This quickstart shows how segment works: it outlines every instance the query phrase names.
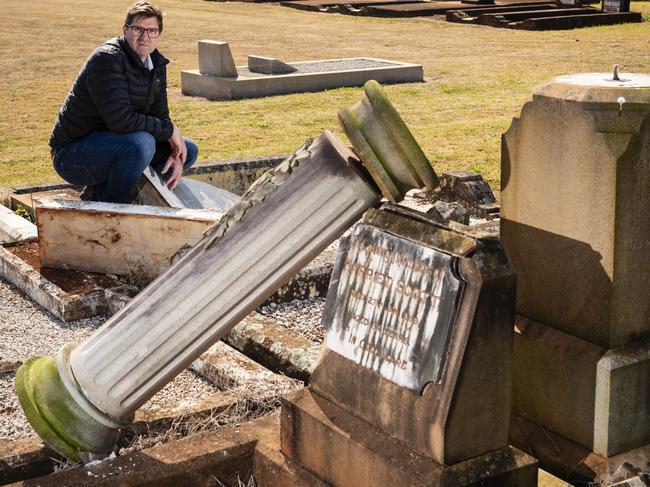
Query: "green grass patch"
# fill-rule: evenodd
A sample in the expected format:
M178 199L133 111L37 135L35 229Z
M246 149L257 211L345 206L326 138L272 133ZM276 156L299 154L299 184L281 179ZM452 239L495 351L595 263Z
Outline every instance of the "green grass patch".
M229 41L237 64L245 66L247 54L271 56L289 61L365 56L422 63L427 82L387 86L388 94L439 173L448 170L476 170L497 187L499 179L500 134L507 129L536 85L556 75L578 72L609 71L616 62L626 71L647 72L648 24L634 24L555 32L530 32L461 25L429 19L384 19L318 14L265 4L208 2L201 0L160 0L166 15L165 31L160 44L161 51L171 60L168 70L171 115L184 134L197 140L200 148L200 162L219 159L290 152L325 129L343 136L336 119L337 108L354 103L362 96L362 88L345 88L320 92L235 101L219 102L183 96L180 91L180 70L197 68L197 41L204 38ZM95 4L60 0L30 0L28 16L22 0L3 1L3 28L0 32L0 107L0 187L59 180L52 167L47 142L59 107L83 62L98 44L119 33L126 4L123 0L105 0L99 14ZM641 11L647 19L650 14L650 2L632 2L633 10Z

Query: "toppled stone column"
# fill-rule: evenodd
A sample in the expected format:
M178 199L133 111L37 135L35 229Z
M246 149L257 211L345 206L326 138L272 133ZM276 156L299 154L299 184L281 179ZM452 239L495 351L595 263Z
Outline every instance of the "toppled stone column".
M131 422L135 411L176 375L260 304L355 222L366 209L379 204L380 194L353 152L327 131L305 145L275 169L264 174L226 214L191 250L83 343L65 345L56 358L32 357L18 372L16 382L21 405L35 430L58 452L75 461L85 452L99 454L109 452L115 443L117 430ZM384 145L392 154L390 166L398 175L385 182L406 190L414 179L409 151ZM376 83L367 92L370 98L383 97L383 109L374 113L404 133L409 131L394 111ZM428 169L427 182L436 181L433 170L420 156L417 167L421 175Z

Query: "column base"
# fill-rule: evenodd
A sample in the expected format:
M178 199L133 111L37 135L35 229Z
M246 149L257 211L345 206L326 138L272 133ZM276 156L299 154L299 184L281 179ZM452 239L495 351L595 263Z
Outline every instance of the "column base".
M411 487L492 486L532 487L537 485L537 461L531 457L512 447L507 447L452 465L441 465L383 433L368 423L354 416L306 388L287 398L282 398L281 427L281 449L282 453L329 485L337 487L375 487L379 485L407 485Z
M604 457L524 418L513 415L511 423L511 444L517 448L538 459L541 468L566 481L578 485L617 485L625 486L650 485L650 477L647 466L650 461L650 443L635 449L627 451L611 457Z
M87 401L76 387L72 376L66 373L68 356L73 344L69 344L61 349L58 361L51 357L38 356L30 358L18 369L16 377L16 389L20 404L29 422L38 435L57 453L74 462L85 461L110 455L117 441L120 428L130 424L132 417L123 423L108 417Z
M632 343L624 347L608 350L539 322L518 315L515 328L513 352L513 414L545 427L604 457L610 457L650 443L650 367L650 344L646 342Z

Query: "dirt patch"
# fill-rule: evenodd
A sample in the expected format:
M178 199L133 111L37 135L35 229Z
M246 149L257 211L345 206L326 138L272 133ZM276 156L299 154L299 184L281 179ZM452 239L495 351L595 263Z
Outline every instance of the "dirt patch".
M40 273L43 277L56 285L66 292L71 295L81 295L88 294L98 289L117 287L127 283L117 276L90 272L52 268L46 267L41 268L40 262L39 245L38 241L25 243L5 246L5 249L20 258L33 267L36 272Z

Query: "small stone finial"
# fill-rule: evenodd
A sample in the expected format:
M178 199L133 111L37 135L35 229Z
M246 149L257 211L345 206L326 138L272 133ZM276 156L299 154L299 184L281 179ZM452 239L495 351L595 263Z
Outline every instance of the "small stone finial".
M621 81L619 75L619 65L617 64L615 64L613 69L613 76L612 80L615 81Z

